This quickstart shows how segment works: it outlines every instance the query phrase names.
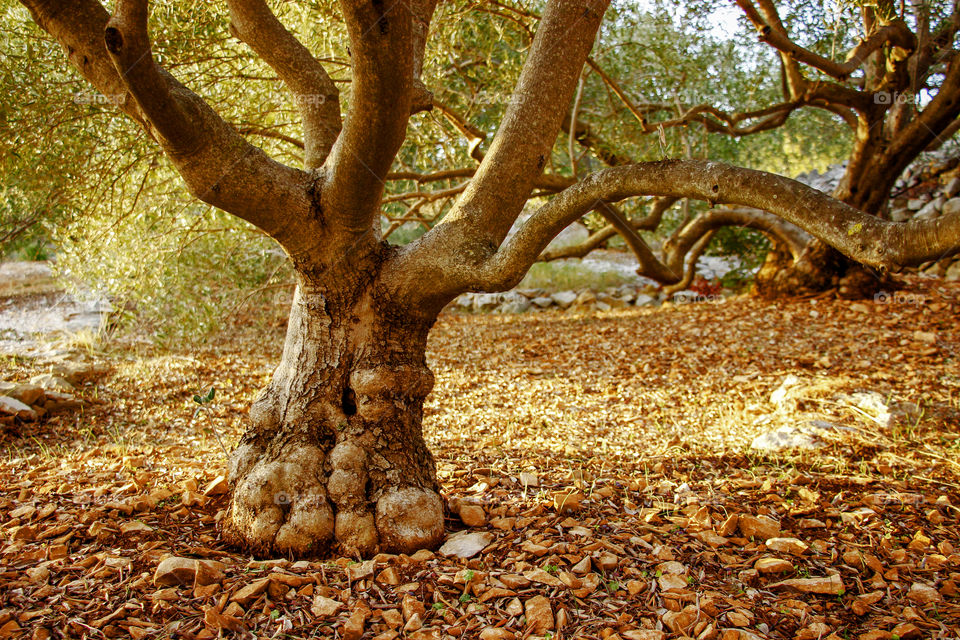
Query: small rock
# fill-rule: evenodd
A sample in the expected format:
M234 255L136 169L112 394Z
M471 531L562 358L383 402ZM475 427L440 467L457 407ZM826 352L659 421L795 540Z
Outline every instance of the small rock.
M575 574L584 575L590 572L591 568L591 560L590 556L585 556L570 569Z
M596 303L598 299L596 294L590 290L584 290L575 298L574 306L579 307L584 307Z
M926 584L918 582L913 582L908 593L908 598L912 601L920 605L924 605L942 601L942 598L936 589Z
M548 631L553 631L555 622L550 600L544 596L538 595L527 600L524 604L526 619L526 627L532 634L539 635L543 635Z
M947 269L943 276L944 279L948 281L960 281L960 260L954 262Z
M951 197L951 199L947 200L942 207L941 212L945 215L952 215L960 211L960 198L956 197Z
M828 595L837 595L843 593L845 589L841 578L838 574L819 578L793 579L786 580L769 585L770 589L779 588L789 588L797 590L804 593L812 593Z
M377 575L375 579L377 583L385 585L396 586L400 584L400 578L397 570L393 567L387 567Z
M42 389L50 391L58 391L68 393L76 392L76 387L67 380L59 376L48 373L32 377L30 382L41 387Z
M494 627L486 627L479 635L479 640L515 640L515 634L506 629Z
M375 560L369 560L362 562L356 563L349 565L345 568L345 572L348 578L351 582L373 576L375 568Z
M31 407L17 399L7 396L0 396L0 414L5 414L15 416L25 421L36 421L39 415Z
M523 295L513 292L508 292L503 294L503 301L498 309L499 313L508 314L519 314L527 312L531 306L530 301Z
M321 617L326 618L335 616L344 606L343 603L325 596L316 595L310 608L311 613L316 617Z
M663 574L658 579L658 583L661 591L665 592L686 590L689 585L685 577L681 575L673 574Z
M939 197L932 200L926 204L919 210L915 216L915 219L922 220L937 218L945 202L945 198Z
M907 208L912 211L919 211L926 204L925 200L918 198L910 198L907 203Z
M549 573L542 569L539 568L530 570L524 572L523 577L528 579L529 581L550 586L564 586L564 583L557 577Z
M410 633L417 630L421 629L423 625L423 621L419 613L413 613L407 621L403 628L404 633Z
M363 636L365 623L370 614L370 609L365 606L358 606L344 625L341 636L342 640L358 640Z
M539 308L547 308L553 305L554 303L553 299L547 296L540 296L532 299L531 301L533 305Z
M906 222L912 218L912 212L907 209L903 208L896 208L891 211L890 216L891 221L896 222Z
M717 548L725 545L729 543L728 539L713 532L708 530L692 533L693 538L697 539L713 548Z
M755 569L762 574L788 573L794 570L792 563L783 559L772 557L764 557L757 560L754 565Z
M203 491L203 495L209 497L226 494L229 490L229 485L225 475L219 475L206 486Z
M236 592L230 599L242 606L246 606L257 599L262 594L266 591L270 584L269 578L263 578L256 581L245 586Z
M792 555L799 556L805 554L809 549L809 545L802 541L796 538L786 538L774 537L766 540L765 545L769 551L784 553L788 553Z
M766 516L756 516L745 514L741 514L739 520L739 528L742 534L748 538L754 538L760 540L765 540L778 537L780 532L780 526L778 522Z
M942 192L944 196L948 198L952 198L960 193L960 177L954 177L947 183Z
M418 615L421 619L426 616L426 609L422 602L410 595L407 595L403 597L401 604L402 613L404 620L410 620L414 615Z
M0 382L0 395L11 397L27 405L34 405L43 400L44 392L44 387L32 383L28 384L19 383L21 384Z
M486 312L494 310L501 304L502 298L501 294L493 293L476 293L473 298L473 308L475 312Z
M212 561L172 556L162 561L157 567L153 579L154 585L159 586L187 585L198 586L204 586L219 582L225 577L221 570L223 564Z
M559 307L562 309L568 309L578 298L577 294L571 291L560 291L550 295L551 300Z
M469 527L477 527L484 526L487 522L486 515L482 506L470 504L463 504L459 510L459 515L464 524Z
M440 549L440 553L447 556L456 556L464 559L473 557L479 553L495 539L495 534L488 532L479 532L461 531L450 536Z

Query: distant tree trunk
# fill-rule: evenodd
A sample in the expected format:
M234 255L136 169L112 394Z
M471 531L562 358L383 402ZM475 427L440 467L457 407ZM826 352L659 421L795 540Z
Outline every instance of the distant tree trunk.
M812 238L804 250L796 259L788 252L776 246L769 253L755 280L755 291L762 296L770 298L814 294L834 290L839 297L850 299L870 297L891 284L889 277L851 260L820 239ZM910 160L896 157L893 162L884 164L871 157L875 145L882 143L874 136L858 140L849 158L846 172L832 195L837 199L866 213L879 216L885 212L893 185Z
M380 277L379 265L389 250L385 248L366 264L342 277L315 279L312 275L300 272L282 360L268 386L259 394L250 411L251 425L230 458L230 476L235 488L225 528L227 537L252 551L302 554L322 551L335 540L356 552L369 555L379 550L410 552L438 544L444 535L443 512L433 458L422 437L423 400L433 387L433 376L425 362L425 344L434 316L417 318L399 313Z

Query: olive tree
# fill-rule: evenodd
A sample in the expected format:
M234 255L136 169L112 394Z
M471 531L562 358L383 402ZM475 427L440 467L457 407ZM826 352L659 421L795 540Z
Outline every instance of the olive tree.
M426 337L442 308L464 291L501 291L515 285L557 232L598 206L637 196L687 197L764 209L791 222L855 259L880 269L893 269L941 255L960 246L960 216L900 224L886 222L784 177L703 160L671 160L616 166L584 175L542 204L507 237L542 174L610 0L551 0L544 4L541 19L496 135L450 211L426 235L400 248L382 241L380 212L386 178L403 143L411 116L433 106L429 86L444 79L420 77L436 0L343 0L338 4L349 38L351 73L348 107L342 116L338 90L321 62L284 27L263 0L228 0L232 32L269 64L298 100L304 144L303 167L287 166L266 155L159 64L151 53L147 0L116 0L111 15L98 0L23 0L37 23L62 44L71 65L155 141L197 198L255 225L283 247L296 274L297 283L282 358L268 386L253 401L248 429L229 459L232 496L223 534L236 543L257 552L308 553L336 541L365 555L380 551L404 552L437 544L444 536L443 509L433 459L421 435L423 402L435 382L425 360Z

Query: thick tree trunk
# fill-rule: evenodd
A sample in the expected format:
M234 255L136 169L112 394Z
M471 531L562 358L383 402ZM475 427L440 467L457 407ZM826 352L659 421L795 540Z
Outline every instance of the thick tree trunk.
M890 285L886 276L874 272L851 260L820 240L812 239L796 261L786 248L778 246L772 248L756 276L754 289L757 294L766 298L776 298L816 294L835 290L838 297L849 299L859 299L872 296L878 291Z
M325 277L323 287L302 273L291 312L283 357L270 383L255 400L250 412L251 425L230 458L230 477L234 492L223 530L228 539L257 553L291 553L299 555L322 552L335 541L364 556L378 552L409 552L438 544L444 535L443 510L433 459L425 444L421 429L423 400L433 387L433 376L425 362L425 344L432 320L413 319L398 313L376 276L357 276L334 288Z
M816 294L834 290L839 297L849 299L867 298L892 285L889 276L871 270L848 258L821 240L812 238L802 253L795 260L788 251L775 246L768 255L755 280L755 291L763 297L772 298ZM879 215L885 208L893 185L903 168L902 162L894 166L874 166L869 162L873 147L877 143L867 132L860 136L848 162L846 173L833 193L833 197L864 212Z

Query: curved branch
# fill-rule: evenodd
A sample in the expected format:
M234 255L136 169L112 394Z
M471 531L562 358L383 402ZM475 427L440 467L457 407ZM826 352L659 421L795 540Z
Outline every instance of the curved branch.
M790 40L778 19L772 24L771 15L761 16L748 0L735 0L760 33L759 40L770 45L791 59L805 64L841 81L845 80L865 63L871 54L888 44L905 50L904 57L917 48L916 37L902 20L896 20L875 30L852 50L844 63L838 63L804 48ZM768 3L768 9L773 3Z
M664 288L664 294L668 296L688 288L695 278L697 262L709 245L715 233L715 230L710 230L703 235L690 250L689 256L684 263L684 270L682 279ZM643 273L638 268L638 274L643 275L647 275Z
M567 258L581 258L598 248L615 235L618 231L611 225L607 225L601 229L593 233L583 242L579 244L552 250L546 250L538 257L537 261L550 261ZM677 202L678 198L664 197L655 199L650 213L643 218L629 222L634 229L652 231L658 227L664 214Z
M796 225L861 263L883 270L894 270L947 256L960 250L960 212L929 221L887 222L853 208L794 180L768 173L699 160L669 160L607 169L592 174L576 185L566 190L536 211L504 245L477 272L473 287L489 289L508 288L518 282L549 241L565 227L601 202L613 202L639 195L690 197L717 203L739 204L768 211Z
M749 208L713 208L699 215L685 225L678 229L676 233L664 243L664 252L669 256L668 260L672 265L677 261L682 262L682 257L704 236L723 227L733 226L755 229L783 243L790 252L794 259L798 259L811 240L811 236L807 232L782 218L762 210Z
M670 283L679 281L682 276L668 265L661 263L647 244L635 229L613 205L603 202L596 209L624 239L628 246L637 258L639 265L636 273L646 275L657 281Z
M313 206L309 194L311 180L307 174L273 161L221 119L201 98L187 89L156 64L151 54L146 28L147 2L119 2L113 19L97 0L22 0L38 24L63 46L71 62L93 86L134 120L160 143L193 194L200 199L254 224L276 239L289 251L296 253L301 246L315 237L317 229L309 215Z
M302 116L305 146L304 167L309 170L321 166L341 130L339 91L319 62L282 24L263 0L228 0L231 33L246 44L276 72L293 96Z

